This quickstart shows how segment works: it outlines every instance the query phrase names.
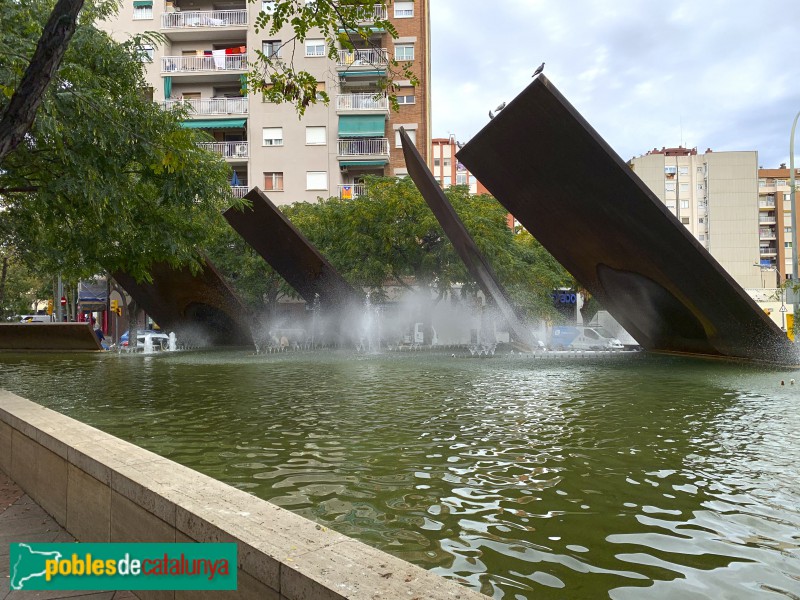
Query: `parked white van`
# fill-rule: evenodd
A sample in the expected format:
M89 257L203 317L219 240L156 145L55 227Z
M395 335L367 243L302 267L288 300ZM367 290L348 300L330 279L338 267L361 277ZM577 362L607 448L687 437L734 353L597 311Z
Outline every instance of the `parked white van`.
M48 323L52 322L52 317L49 315L40 315L23 315L21 318L20 323Z

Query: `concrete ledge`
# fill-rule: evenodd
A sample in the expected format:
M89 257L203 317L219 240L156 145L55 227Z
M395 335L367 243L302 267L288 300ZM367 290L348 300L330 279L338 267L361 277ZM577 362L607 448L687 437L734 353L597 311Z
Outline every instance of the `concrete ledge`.
M224 596L272 600L385 599L479 599L485 596L338 533L253 496L13 394L0 389L0 467L79 541L148 542L237 542L239 591ZM140 598L212 598L219 595L211 592L136 592Z

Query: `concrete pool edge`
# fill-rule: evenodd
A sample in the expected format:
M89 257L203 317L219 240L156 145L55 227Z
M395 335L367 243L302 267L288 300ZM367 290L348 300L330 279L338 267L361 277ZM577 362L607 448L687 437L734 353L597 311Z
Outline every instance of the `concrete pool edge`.
M238 546L239 597L279 600L396 598L457 599L486 598L481 594L317 524L291 512L5 390L0 390L0 468L78 541L87 542L235 542ZM139 597L178 598L197 597L197 592L138 592Z

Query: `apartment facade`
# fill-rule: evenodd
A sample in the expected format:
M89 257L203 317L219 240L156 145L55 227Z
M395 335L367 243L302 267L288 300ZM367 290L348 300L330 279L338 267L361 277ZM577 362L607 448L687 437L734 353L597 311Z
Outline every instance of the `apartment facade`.
M696 148L657 148L630 160L630 166L643 181L677 218L743 288L775 287L762 279L760 227L759 186L757 155L756 151L728 152L714 152L709 149L704 153L698 153Z
M453 135L446 138L433 138L431 151L432 163L432 172L435 178L442 188L447 188L453 185L467 185L471 194L484 194L488 192L482 184L455 157L459 144Z
M790 196L790 170L783 163L778 169L758 169L759 241L760 263L765 269L775 269L780 275L781 280L791 279L793 254L792 241L792 214ZM800 176L800 169L796 169L795 177Z
M103 26L117 39L126 39L132 34L156 30L167 40L161 47L144 46L141 53L154 100L167 109L180 102L190 108L190 117L183 126L205 130L212 138L204 147L220 154L233 168L231 183L234 194L240 196L257 185L278 205L337 196L348 199L361 193L361 180L368 175L395 176L407 174L400 144L399 129L404 126L427 162L429 158L430 132L430 37L428 0L398 1L379 6L371 20L389 18L399 34L397 39L375 26L370 41L354 40L355 50L340 50L335 62L328 58L325 37L312 31L303 43L291 43L293 34L289 26L271 36L267 30L256 33L255 22L260 11L272 12L274 1L251 3L244 0L125 0L117 17ZM294 105L269 103L261 94L247 94L244 77L257 57L256 50L294 63L296 70L305 70L317 78L317 87L328 94L331 103L311 105L300 120ZM378 82L388 74L390 57L409 64L420 83L414 88L409 81L396 81L399 111L392 111L387 97L378 94Z

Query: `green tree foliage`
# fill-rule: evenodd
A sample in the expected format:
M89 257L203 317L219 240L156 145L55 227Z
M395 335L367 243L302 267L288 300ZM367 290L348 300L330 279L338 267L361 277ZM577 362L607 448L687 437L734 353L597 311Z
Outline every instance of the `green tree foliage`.
M0 243L12 243L23 257L50 272L76 278L104 271L125 270L138 278L144 278L152 261L165 260L175 265L197 263L195 248L203 244L210 229L222 220L218 211L233 201L228 184L229 168L218 156L196 146L204 134L179 126L180 113L164 112L146 96L139 37L120 45L90 23L88 16L103 14L89 12L78 26L52 84L48 88L33 125L24 139L3 161L0 176ZM0 47L7 60L0 61L0 79L3 83L0 108L4 106L24 71L51 5L43 0L21 3L11 0L0 0Z
M29 313L34 302L50 296L49 279L36 272L18 258L13 248L0 246L0 321L18 315Z
M336 61L340 49L352 51L359 49L371 51L362 55L375 62L377 68L386 69L387 75L379 81L377 95L386 94L395 111L398 107L394 80L408 80L413 85L418 85L418 77L412 68L412 63L400 63L391 56L382 56L386 63L375 61L381 49L373 43L375 30L383 30L395 40L399 35L393 24L377 11L386 5L386 0L276 0L264 3L256 21L256 30L274 38L288 25L293 33L291 39L281 41L280 47L266 54L257 48L258 58L248 76L248 87L251 91L263 94L270 102L288 102L295 105L299 115L303 115L308 106L321 101L327 103L329 98L326 92L317 93L317 77L295 66L294 57L305 55L304 44L306 38L324 36L328 59Z
M285 208L286 215L353 285L379 292L386 283L429 290L433 299L441 299L453 284L463 284L464 293L474 293L478 289L427 205L410 179L374 178L367 181L366 193L352 200L332 198L315 203L299 203ZM547 315L553 306L549 296L552 289L565 284L570 278L560 265L526 232L516 234L506 225L507 211L491 197L470 195L465 187L455 186L445 192L460 217L515 302L532 316Z

